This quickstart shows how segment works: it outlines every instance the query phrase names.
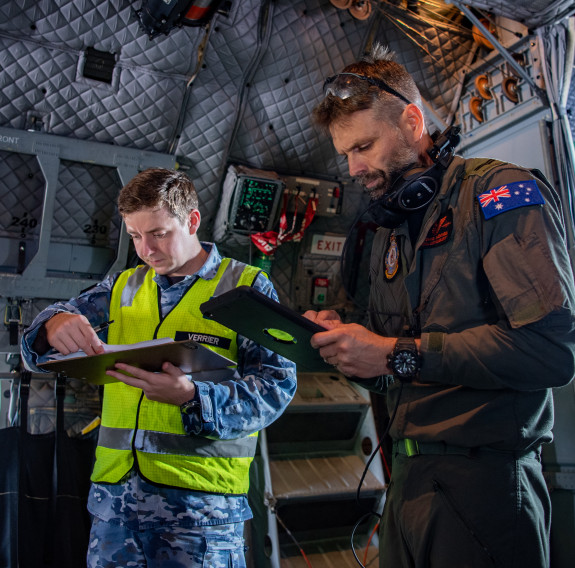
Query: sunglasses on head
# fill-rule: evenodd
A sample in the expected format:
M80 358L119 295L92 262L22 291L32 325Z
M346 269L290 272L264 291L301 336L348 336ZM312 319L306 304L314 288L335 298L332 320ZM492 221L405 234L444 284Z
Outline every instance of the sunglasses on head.
M402 100L407 104L412 104L409 100L386 83L379 79L354 73L344 72L329 77L325 80L323 88L325 96L331 95L341 99L346 99L353 96L366 93L370 85L375 86L384 91Z

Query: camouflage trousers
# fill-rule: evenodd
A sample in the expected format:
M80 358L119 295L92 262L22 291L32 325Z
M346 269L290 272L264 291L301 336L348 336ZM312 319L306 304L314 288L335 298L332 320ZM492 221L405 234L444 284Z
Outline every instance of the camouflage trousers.
M175 527L165 527L134 531L122 526L115 525L94 517L93 519L87 558L87 568L246 568L243 532L245 523L238 523L187 528Z

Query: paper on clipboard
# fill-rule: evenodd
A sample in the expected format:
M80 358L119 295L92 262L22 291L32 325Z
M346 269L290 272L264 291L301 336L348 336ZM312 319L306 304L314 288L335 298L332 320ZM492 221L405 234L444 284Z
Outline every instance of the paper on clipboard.
M129 364L148 371L155 372L160 371L163 362L170 362L184 371L193 375L194 380L212 380L217 382L226 379L233 378L235 362L215 352L192 340L161 342L154 345L149 345L134 347L125 344L123 350L114 350L93 356L80 355L76 357L67 356L59 360L48 361L37 365L42 369L52 372L62 373L71 378L83 379L94 384L104 384L117 381L116 379L105 374L106 370L113 369L117 362Z
M113 344L103 343L104 353L122 352L128 349L137 349L147 347L154 347L161 344L175 342L172 338L166 337L168 338L160 338L152 340L139 342L134 344ZM79 350L79 351L64 355L58 352L48 356L49 361L61 361L71 359L75 359L87 356L83 350Z

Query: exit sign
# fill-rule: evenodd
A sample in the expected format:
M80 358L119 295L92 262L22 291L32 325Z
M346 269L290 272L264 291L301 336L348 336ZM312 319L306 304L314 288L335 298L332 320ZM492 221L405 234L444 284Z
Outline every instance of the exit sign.
M310 253L315 254L333 256L341 256L345 241L345 237L339 236L320 234L313 234Z

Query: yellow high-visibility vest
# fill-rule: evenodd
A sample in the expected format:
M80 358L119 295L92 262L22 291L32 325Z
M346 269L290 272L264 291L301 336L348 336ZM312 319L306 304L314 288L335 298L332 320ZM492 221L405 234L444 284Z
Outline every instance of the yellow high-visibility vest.
M134 466L144 478L156 483L193 490L235 494L246 493L249 485L249 467L255 453L257 434L234 440L214 440L187 434L183 427L179 406L147 400L142 390L119 382L105 384L101 425L92 482L118 483ZM110 317L114 322L109 329L108 340L110 344L125 344L165 337L177 338L190 334L205 340L207 347L233 360L237 360L236 333L224 326L204 318L199 309L200 304L214 296L241 285L252 285L260 270L231 259L223 259L216 276L210 280L198 278L175 307L162 319L159 307L159 290L153 279L155 271L144 265L123 272L115 283L111 294Z

